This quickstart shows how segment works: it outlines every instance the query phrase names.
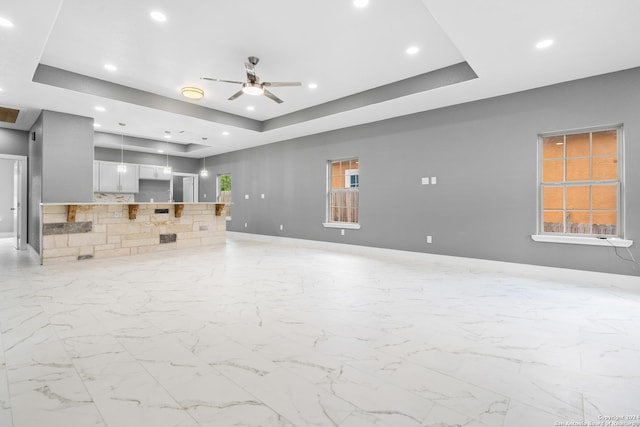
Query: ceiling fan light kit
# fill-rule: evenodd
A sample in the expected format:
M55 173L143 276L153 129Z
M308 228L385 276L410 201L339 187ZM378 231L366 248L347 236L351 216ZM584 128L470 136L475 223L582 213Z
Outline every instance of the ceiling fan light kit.
M284 101L266 89L264 87L276 87L301 86L301 82L261 82L255 71L255 67L259 61L259 58L254 56L250 56L245 64L245 69L247 77L247 81L245 82L226 80L207 77L201 77L205 80L227 83L238 84L242 86L240 90L227 99L233 101L243 94L256 95L264 95L270 99L278 103L282 103Z

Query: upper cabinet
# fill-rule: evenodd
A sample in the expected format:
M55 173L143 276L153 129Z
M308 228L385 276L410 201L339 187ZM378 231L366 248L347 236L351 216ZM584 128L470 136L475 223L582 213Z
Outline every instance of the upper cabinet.
M102 192L123 193L139 193L139 165L135 164L125 164L126 168L126 172L119 172L118 167L121 163L113 162L99 161L98 186L98 191ZM95 189L95 180L94 182Z
M164 173L164 166L143 165L139 165L140 175L140 179L159 180L164 180L169 181L171 178L171 173Z

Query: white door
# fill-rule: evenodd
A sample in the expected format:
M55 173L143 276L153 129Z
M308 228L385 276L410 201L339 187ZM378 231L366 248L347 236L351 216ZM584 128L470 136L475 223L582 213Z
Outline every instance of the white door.
M26 189L27 177L26 160L15 160L14 165L14 185L12 211L13 217L15 248L19 250L23 250L26 249L26 240L27 236L26 227L26 211L24 208L26 205Z
M183 202L190 203L194 202L194 178L192 177L184 177L183 180Z

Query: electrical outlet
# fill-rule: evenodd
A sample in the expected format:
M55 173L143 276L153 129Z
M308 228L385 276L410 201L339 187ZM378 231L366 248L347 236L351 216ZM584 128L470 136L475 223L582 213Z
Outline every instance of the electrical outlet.
M250 199L249 194L245 194L245 199L249 199L249 197Z
M422 177L421 180L422 185L428 185L429 183L429 178L427 177Z
M265 194L261 194L261 199L264 199L265 198Z
M341 229L341 236L344 236L345 234L345 230L343 229Z
M280 229L282 232L283 228L283 225L280 225Z
M427 243L430 244L432 243L432 236L428 235L430 236L427 236Z
M437 181L436 182L436 177L431 177L431 183L432 185L436 185Z
M206 197L206 193L204 193L203 195L203 199L204 197L206 200L207 195Z
M246 228L248 227L248 223L246 221L244 224L245 229Z

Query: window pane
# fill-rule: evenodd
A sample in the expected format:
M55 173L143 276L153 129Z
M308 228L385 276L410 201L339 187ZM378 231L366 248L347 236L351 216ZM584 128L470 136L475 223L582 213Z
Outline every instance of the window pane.
M543 206L545 210L550 209L564 209L564 187L543 187Z
M543 177L542 182L564 182L564 160L543 160L543 171L542 173Z
M612 179L614 180L618 178L618 166L617 157L610 156L612 157L603 157L593 158L593 180L603 180Z
M617 131L613 130L608 130L610 131L594 132L592 135L592 145L593 155L613 155L617 154Z
M543 159L556 158L564 158L564 136L556 136L554 137L547 137L543 138L543 144L542 148L543 152Z
M582 159L573 159L567 160L567 181L586 181L590 180L590 158L584 158Z
M593 212L593 234L604 235L617 235L617 213L614 211L604 212Z
M589 186L569 186L566 188L567 200L567 209L583 209L587 210L590 209L590 190Z
M590 133L583 133L585 134L566 135L567 151L566 157L574 157L589 156L590 154L589 148L590 138Z
M592 187L593 206L592 206L594 210L602 209L611 210L617 210L617 193L618 193L616 185L597 185Z
M591 234L590 213L589 211L581 211L574 210L567 212L568 219L567 224L568 229L567 230L568 233L583 234Z
M544 232L564 233L563 215L563 211L553 210L546 210L543 212Z

